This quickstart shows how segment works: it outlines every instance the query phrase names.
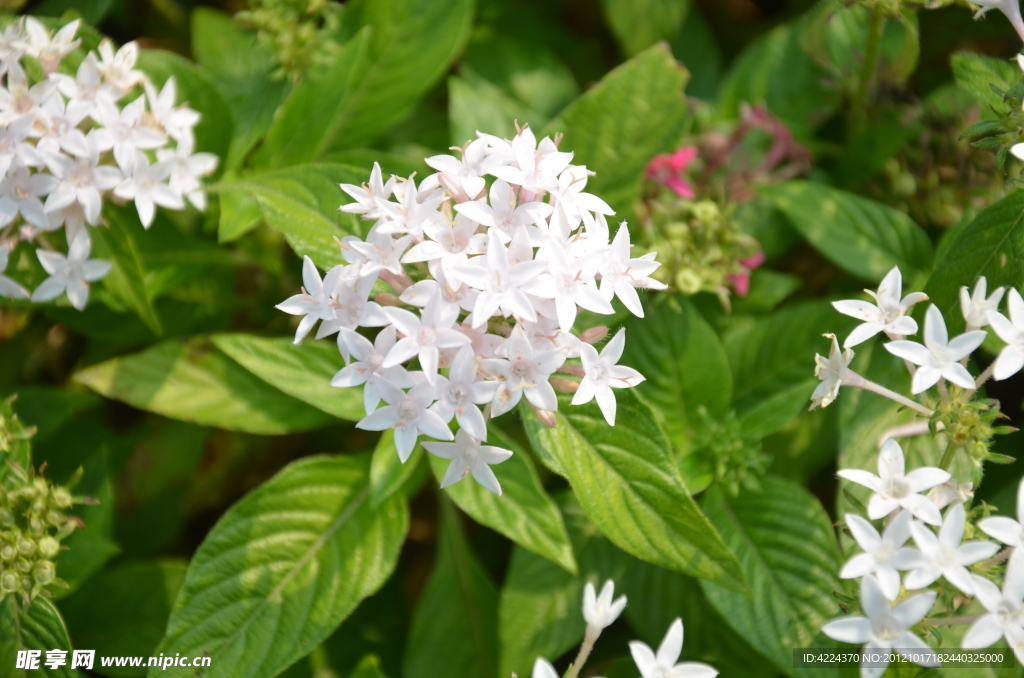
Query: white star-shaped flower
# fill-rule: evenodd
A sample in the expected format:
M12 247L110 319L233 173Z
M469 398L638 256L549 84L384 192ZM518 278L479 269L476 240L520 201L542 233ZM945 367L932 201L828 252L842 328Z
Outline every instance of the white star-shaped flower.
M381 218L384 214L380 204L388 201L393 191L397 179L393 176L384 184L379 163L374 162L369 183L361 186L350 184L339 184L340 188L356 201L342 206L338 209L346 213L362 215L363 219L370 220Z
M134 69L138 56L138 44L133 41L125 44L115 52L112 43L109 39L104 39L98 47L100 61L97 66L100 73L108 84L116 88L123 94L128 92L136 85L144 81L146 77L143 72Z
M22 165L9 170L7 174L0 182L0 226L8 224L20 213L26 222L43 230L49 230L49 225L40 196L47 195L57 185L57 180L49 174L43 173L30 174L29 170Z
M1017 520L1004 516L996 516L985 518L978 523L978 527L985 533L1003 543L1013 547L1024 547L1024 479L1018 486L1017 501Z
M610 301L616 295L631 313L639 317L644 317L644 311L635 287L643 287L655 289L664 287L649 277L661 264L650 258L630 258L630 236L628 228L623 221L609 248L599 270L601 277L600 291L606 300Z
M511 265L508 251L499 239L495 230L490 230L486 256L471 258L468 263L454 268L452 274L466 284L482 291L475 301L473 313L473 327L481 327L493 316L500 313L506 317L513 314L526 320L535 321L537 317L533 304L521 288L536 276L544 272L547 267L544 261L527 261Z
M75 19L61 28L53 36L37 19L28 16L25 23L26 39L24 47L27 54L38 59L45 75L48 75L56 71L63 57L72 52L79 46L81 40L74 37L81 20Z
M172 189L167 182L176 164L174 159L163 160L151 165L147 156L140 151L135 151L135 160L132 164L130 174L112 190L116 196L128 200L134 200L138 214L143 226L148 229L155 218L155 209L157 205L176 210L185 208L182 196Z
M900 577L898 570L908 569L917 554L916 550L903 548L910 535L912 515L909 511L901 511L887 527L882 535L865 519L855 514L846 514L846 523L855 539L864 552L852 557L843 565L839 577L844 578L859 578L868 574L875 575L887 599L895 600L899 593L900 585Z
M513 330L506 346L507 359L489 359L481 361L481 368L484 373L500 381L491 404L491 417L499 416L516 406L524 393L528 401L542 410L557 411L557 397L547 378L564 363L566 353L561 349L554 349L537 353L518 324Z
M615 313L611 303L601 294L594 280L600 260L600 253L592 253L583 257L571 258L560 246L552 245L543 249L549 271L524 286L524 291L544 299L553 299L560 328L567 332L571 331L577 315L578 307L596 313L609 315Z
M303 281L302 293L290 297L275 307L291 315L304 315L296 331L294 342L297 346L318 321L331 319L335 317L332 297L338 284L338 280L342 272L340 265L334 268L322 280L315 265L308 256L304 256L302 273Z
M84 218L92 226L98 222L102 206L102 194L118 185L123 179L123 175L116 167L99 164L99 153L90 136L87 140L88 153L84 156L73 159L63 155L48 155L46 159L48 168L59 181L48 195L44 208L49 213L60 210L76 202L81 206Z
M883 445L878 458L878 476L864 470L848 469L838 471L837 476L870 488L874 493L868 502L868 517L875 521L902 507L911 512L916 518L933 525L941 525L941 515L933 503L919 493L946 482L950 477L949 472L933 467L918 468L905 475L905 459L900 445L890 437Z
M886 598L877 579L872 574L862 578L860 592L861 604L866 616L850 616L829 622L822 629L823 633L834 640L857 645L865 644L864 653L878 653L884 656L893 650L898 650L909 661L913 661L913 656L908 651L930 652L932 648L909 630L927 615L938 594L933 591L911 597L894 608ZM862 661L860 678L878 678L886 671L886 665L865 666ZM937 662L915 662L925 666L938 666Z
M506 245L521 226L531 229L538 234L543 232L535 225L542 222L552 214L552 206L539 200L516 205L516 196L507 181L496 179L492 185L489 194L489 203L483 200L466 202L454 206L456 211L483 225L496 230L499 238Z
M470 339L453 328L458 316L458 310L441 304L435 301L427 306L420 317L404 309L391 307L383 309L386 316L397 328L404 335L389 352L383 363L384 368L399 365L418 355L421 367L428 381L433 384L438 374L439 360L439 349L457 347L470 343Z
M632 656L643 678L714 678L719 672L708 664L697 662L676 663L682 651L684 632L682 620L677 617L671 625L656 653L647 645L640 641L631 641L629 645Z
M454 443L423 442L423 447L430 453L441 458L452 460L441 482L440 488L447 487L461 480L471 473L476 481L485 488L498 495L502 494L500 485L489 465L500 464L512 456L511 451L491 446L482 445L464 429L459 429L456 434Z
M643 376L633 368L617 365L623 353L625 342L625 328L619 330L599 354L591 344L580 343L580 353L585 375L572 400L573 405L585 404L595 397L608 424L614 426L616 413L616 401L612 388L631 388L646 380Z
M50 276L41 283L31 295L31 300L35 302L49 301L66 292L71 304L80 311L84 310L88 300L89 284L102 278L110 271L112 265L110 261L90 260L91 243L86 231L81 230L70 244L67 257L59 253L42 250L37 250L37 256L42 266Z
M437 401L431 408L447 423L455 418L461 428L465 430L478 440L486 441L487 435L486 422L480 410L477 406L491 402L499 383L494 381L479 381L476 366L477 358L467 336L466 342L458 351L451 365L447 378L437 375L438 384Z
M926 299L927 295L919 292L910 294L901 299L902 285L902 276L898 267L894 267L885 277L876 292L864 291L875 299L875 304L857 300L833 301L833 306L841 313L862 320L863 324L854 329L844 343L844 347L851 348L882 332L892 335L906 336L917 333L918 327L916 321L906 314L910 307Z
M172 75L166 81L159 93L149 80L142 81L150 107L150 115L164 130L172 139L179 140L186 136L192 136L192 130L200 120L200 114L184 105L176 103L177 93L175 80Z
M983 615L969 628L962 641L962 646L966 649L977 649L989 647L1005 637L1008 643L1015 653L1019 661L1024 661L1024 606L1024 558L1018 550L1011 558L1005 574L1002 591L991 581L983 577L972 575L973 589L977 598L989 613Z
M408 460L421 433L439 440L453 440L453 435L443 420L435 413L428 409L434 399L435 387L424 380L406 393L386 380L381 380L377 385L378 392L386 404L358 422L355 427L365 430L380 431L393 427L395 445L402 463Z
M911 525L911 531L920 551L920 556L907 564L915 568L905 577L904 585L909 591L927 587L941 576L968 595L973 595L974 591L970 574L966 567L993 555L1000 549L999 545L991 542L973 541L961 544L965 525L966 513L962 503L948 509L937 537L926 525L916 522Z
M918 394L933 386L943 377L964 389L974 390L976 381L959 361L967 356L982 344L987 333L982 330L969 331L949 340L945 322L939 309L933 304L927 309L924 326L924 345L908 340L891 341L884 346L889 352L914 364L919 366L912 380L912 393Z
M996 334L1006 343L996 360L993 375L996 380L1006 379L1020 371L1024 364L1024 300L1015 288L1011 288L1007 303L1010 319L995 310L988 311L987 316Z
M588 582L584 588L583 605L582 609L584 618L588 626L600 630L609 627L620 615L627 603L627 599L625 595L613 600L615 586L613 580L607 580L598 596L593 584Z
M1006 288L1000 287L993 291L991 295L987 297L987 279L983 276L978 279L972 294L965 285L960 290L961 309L968 327L972 329L977 329L987 326L990 322L987 315L988 311L998 311L999 304L1003 297Z
M339 350L346 359L351 355L356 360L337 372L330 382L332 387L352 387L364 384L364 407L367 414L373 413L380 401L377 385L382 379L400 388L411 388L415 383L403 367L383 368L382 364L386 355L397 341L397 328L391 324L379 332L373 343L353 330L342 328L338 338Z
M545 152L538 147L536 138L531 129L527 126L512 140L511 147L517 166L510 165L494 167L489 170L490 174L520 187L531 194L541 193L556 189L558 185L558 177L572 160L573 154L555 151Z
M810 410L820 407L826 407L832 403L838 395L842 381L854 356L852 349L840 350L836 335L828 333L823 337L831 339L830 353L827 359L817 354L815 356L815 376L821 380L811 396L811 403Z

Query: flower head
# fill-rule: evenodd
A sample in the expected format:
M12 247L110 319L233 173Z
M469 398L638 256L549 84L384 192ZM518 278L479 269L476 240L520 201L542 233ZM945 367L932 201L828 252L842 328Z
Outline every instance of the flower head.
M873 575L867 575L861 580L860 597L865 616L850 616L829 622L822 629L823 633L834 640L858 645L865 644L865 651L885 655L888 651L897 650L909 661L914 661L914 656L907 650L919 650L930 651L930 647L909 630L926 616L934 603L937 593L929 592L911 597L894 608L886 598L878 581ZM865 666L862 661L861 678L877 678L885 672L886 664ZM938 666L937 662L915 662L925 666Z
M586 343L581 343L580 350L585 375L572 400L573 405L585 404L595 397L608 425L614 425L616 412L616 401L612 388L630 388L644 381L644 377L633 368L616 365L621 358L625 343L625 329L620 329L599 354L594 347Z
M933 503L919 493L946 482L951 477L947 471L932 467L919 468L905 474L905 461L902 449L894 439L890 438L883 444L878 461L878 475L862 470L848 469L838 471L837 476L870 488L874 493L868 502L868 517L873 520L880 519L900 507L909 511L917 518L932 525L941 525L941 515Z
M815 376L821 380L811 396L811 411L817 407L826 407L832 403L838 395L842 380L855 353L850 349L840 350L835 334L825 334L824 337L831 339L831 346L829 355L827 359L817 354L815 356Z
M445 488L461 480L471 473L476 481L484 487L497 495L502 495L500 484L489 466L502 463L513 455L511 451L491 446L482 445L463 428L456 433L454 443L423 442L423 447L430 453L441 458L452 460L442 480L440 487Z
M684 631L682 620L677 618L671 625L656 653L644 643L639 641L632 641L629 645L632 656L643 678L714 678L719 672L708 664L697 662L676 663L682 651Z
M910 536L912 514L908 511L902 511L886 528L882 535L866 520L855 514L846 514L846 523L852 535L864 552L854 556L847 561L840 572L840 578L857 578L870 574L877 576L880 587L888 600L895 600L899 593L900 581L898 570L908 569L917 553L913 550L902 548Z
M583 616L589 627L600 629L607 628L619 617L626 604L627 599L624 595L614 600L614 584L613 580L607 580L601 590L600 595L597 595L593 584L589 582L585 585L583 601Z
M944 378L963 388L973 390L975 386L974 379L967 370L959 361L969 355L985 340L986 332L982 330L968 331L949 340L945 322L939 309L933 304L929 307L925 317L924 338L924 345L909 340L897 340L885 344L886 349L891 353L919 366L912 380L912 393L917 394L923 392Z
M864 291L875 299L875 304L857 300L849 300L833 302L833 306L841 313L862 320L863 324L854 329L844 343L844 347L851 348L882 332L892 335L902 336L915 334L918 329L916 321L906 314L910 307L928 298L924 293L913 293L901 298L902 286L902 276L898 267L894 267L884 278L876 292Z

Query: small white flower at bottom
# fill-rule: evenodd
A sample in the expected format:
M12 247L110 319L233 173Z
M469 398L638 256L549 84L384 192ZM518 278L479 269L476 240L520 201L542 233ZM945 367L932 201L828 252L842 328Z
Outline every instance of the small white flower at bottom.
M44 269L51 275L38 286L31 296L33 302L50 301L66 291L69 300L74 307L81 311L86 307L89 293L89 284L102 278L111 270L112 262L89 259L91 244L87 232L82 229L74 238L70 245L67 257L59 253L42 250L37 250L37 256Z
M921 555L907 564L914 568L905 578L904 585L908 590L920 589L930 585L941 576L967 595L974 595L971 577L966 567L993 555L1000 549L999 545L991 542L973 541L961 544L967 515L962 504L957 504L948 510L937 537L928 527L919 523L911 524L911 531Z
M607 628L619 617L627 602L627 598L623 595L613 601L614 593L614 584L613 580L608 580L604 585L599 596L598 596L592 583L588 582L585 587L583 601L583 616L588 625L600 629Z
M864 651L870 653L880 653L883 657L892 650L919 650L928 652L932 649L922 640L908 630L927 616L938 594L933 591L911 597L894 608L886 598L877 579L872 574L862 578L860 594L862 608L867 616L850 616L827 623L822 629L822 633L835 640L856 645L865 644ZM861 666L860 678L877 678L885 672L886 665ZM938 666L937 662L915 662L925 666ZM908 661L912 661L912 654L903 654Z
M499 483L489 465L500 464L512 456L511 451L496 447L482 445L461 427L456 434L454 443L423 442L423 447L430 453L441 458L452 460L442 480L440 487L445 488L461 480L471 473L476 481L495 494L501 495L502 491Z
M697 662L676 663L682 651L684 632L682 620L677 618L670 627L656 653L645 643L638 641L633 641L629 644L631 653L643 678L714 678L719 672L708 664Z
M980 617L968 630L961 645L966 649L977 649L989 647L1004 637L1012 648L1020 661L1024 661L1024 605L1024 558L1018 550L1010 560L1001 592L990 580L974 575L972 577L975 596L989 612Z

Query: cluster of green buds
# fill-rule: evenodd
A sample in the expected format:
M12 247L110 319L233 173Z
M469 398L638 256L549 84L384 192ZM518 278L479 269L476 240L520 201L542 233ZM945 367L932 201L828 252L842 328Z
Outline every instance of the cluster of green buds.
M935 101L918 111L919 118L908 126L911 132L898 152L886 162L880 175L868 183L866 189L871 196L909 214L917 223L938 228L949 228L1001 198L1005 192L1003 177L996 159L989 151L966 142L960 131L975 123L981 116L981 107L974 102L965 103L950 96L947 101Z
M960 449L966 453L963 458L969 459L972 485L976 487L982 480L984 463L1010 464L1016 462L1015 458L992 451L994 436L1010 434L1018 430L1014 427L997 423L1002 419L1009 419L1001 411L997 400L979 397L970 398L972 394L954 386L947 397L934 404L935 414L929 419L929 429L934 435L942 430L948 441L945 453L950 462Z
M996 118L979 121L967 128L962 136L967 139L977 148L987 149L995 154L996 162L1001 171L1006 172L1012 154L1024 160L1024 102L1024 78L1018 78L1016 82L1005 90L993 84L988 85L996 95L1002 98L1004 108L994 110ZM1009 180L1011 184L1020 185L1020 177ZM1018 57L1022 69L1024 69L1024 59Z
M712 418L703 405L697 408L697 418L692 450L688 451L682 463L687 475L701 480L700 484L715 482L732 496L738 496L741 489L757 491L760 487L760 478L765 475L771 462L771 457L763 451L761 440L746 435L734 411L730 411L720 419ZM704 487L690 487L691 491L698 491Z
M28 464L28 441L34 431L22 424L12 410L12 399L0 402L0 522L0 602L11 594L29 600L48 593L47 586L67 586L56 577L55 560L61 549L61 542L81 525L80 521L66 512L77 503L87 503L92 500L72 496L70 490L80 477L80 472L69 481L68 486L59 486L50 482Z
M250 10L237 13L235 17L248 28L257 32L258 39L272 51L279 65L274 77L289 77L294 80L301 78L310 68L330 62L340 48L333 35L340 27L340 3L329 0L252 0Z
M732 217L732 209L723 209L715 202L708 200L695 201L663 192L654 200L644 204L645 209L639 216L643 226L644 244L648 251L655 251L663 264L652 276L687 296L707 291L716 294L727 309L730 305L730 295L733 291L743 297L749 291L749 272L763 262L763 255L756 240L741 231L739 223Z

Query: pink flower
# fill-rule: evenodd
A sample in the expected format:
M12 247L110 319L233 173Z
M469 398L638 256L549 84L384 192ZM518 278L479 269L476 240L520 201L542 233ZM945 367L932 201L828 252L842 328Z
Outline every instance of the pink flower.
M692 200L695 196L691 183L682 175L688 165L698 154L698 149L693 146L687 146L677 150L671 154L659 154L651 160L646 170L646 176L656 183L667 187L680 196Z
M732 285L739 296L744 297L748 294L750 281L750 272L760 266L765 260L765 255L763 251L759 251L751 256L740 260L738 263L746 270L741 273L730 273L725 276L725 282Z

